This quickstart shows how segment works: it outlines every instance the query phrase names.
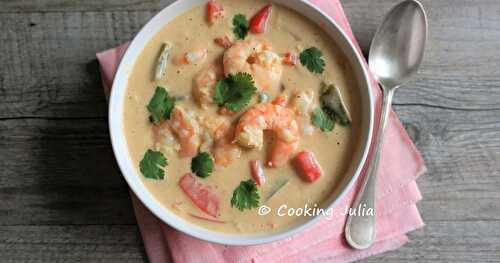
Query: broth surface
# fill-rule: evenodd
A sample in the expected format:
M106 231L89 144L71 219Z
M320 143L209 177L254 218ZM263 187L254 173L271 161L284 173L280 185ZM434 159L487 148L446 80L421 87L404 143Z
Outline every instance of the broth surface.
M213 186L220 199L220 215L217 219L225 223L212 222L196 218L190 215L207 217L186 195L178 185L179 179L190 170L191 158L180 158L176 152L160 149L168 160L164 180L143 179L144 183L158 201L184 219L211 230L232 233L259 233L281 230L302 222L307 218L292 216L279 216L276 212L281 205L296 208L303 207L307 204L321 206L335 189L349 166L357 143L360 126L360 100L355 80L349 66L340 51L333 42L319 27L295 12L279 5L274 5L266 33L257 35L249 33L246 39L264 39L272 45L272 50L281 56L290 51L298 52L313 45L322 51L326 64L324 72L320 74L313 74L299 63L295 66L283 66L282 82L285 94L308 89L314 90L316 101L322 81L333 83L339 88L352 118L352 124L346 127L337 124L332 132L323 132L316 127L312 135L301 137L299 151L306 149L313 152L321 165L323 173L321 177L313 183L306 182L296 173L291 163L278 168L264 168L267 183L258 187L261 200L260 205L270 206L272 212L264 216L258 215L257 209L241 211L230 206L233 190L244 180L251 179L249 164L249 160L266 160L266 150L244 150L240 158L226 167L216 165L213 173L209 177L199 180L204 184ZM192 98L193 77L204 67L212 63L219 63L225 50L213 42L215 38L226 35L233 37L232 28L232 19L235 14L244 14L249 19L268 2L259 0L218 0L224 7L225 15L223 19L212 25L207 24L206 5L199 6L177 17L155 35L146 46L132 69L126 93L124 115L124 128L131 157L137 167L147 149L156 149L147 106L157 86L166 87L172 96L183 96L188 98L178 103L199 118L217 115L217 107L202 109ZM208 58L199 64L179 65L169 63L166 75L161 81L154 81L154 73L161 46L166 41L172 43L172 57L176 57L188 51L203 48L208 48ZM284 179L290 180L279 192L266 202L266 198L278 183ZM272 142L272 138L266 138L266 145ZM274 98L280 90L269 95Z

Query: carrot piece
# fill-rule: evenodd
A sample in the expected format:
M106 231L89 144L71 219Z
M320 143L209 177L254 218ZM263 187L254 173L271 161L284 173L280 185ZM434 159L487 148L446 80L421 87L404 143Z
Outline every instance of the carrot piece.
M297 63L297 54L293 52L288 52L284 55L283 59L283 63L290 66L295 66Z
M212 192L211 186L204 185L198 181L194 174L190 173L187 173L180 179L179 184L180 187L193 202L196 206L206 213L214 217L218 217L219 213L219 199L216 194Z
M251 160L249 163L252 177L255 181L257 185L262 186L265 182L265 178L262 165L260 161L256 160Z
M266 31L267 27L267 23L271 14L272 6L273 5L269 4L265 6L252 17L250 21L250 30L251 32L256 34L263 33Z
M222 37L218 37L214 39L214 42L220 46L226 49L230 48L233 44L231 40L230 40L228 36L224 36Z
M222 5L214 0L209 0L207 4L207 14L209 23L211 24L215 23L218 19L220 19L224 17L224 9Z
M317 180L321 176L322 172L321 168L315 156L312 152L308 151L305 151L298 153L294 159L294 165L299 174L308 182L313 182Z

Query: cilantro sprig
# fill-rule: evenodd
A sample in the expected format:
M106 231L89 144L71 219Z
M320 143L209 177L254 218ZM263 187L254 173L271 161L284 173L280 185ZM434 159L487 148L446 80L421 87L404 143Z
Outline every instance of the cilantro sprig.
M258 207L260 198L257 187L256 183L251 179L246 181L242 181L238 187L234 190L233 195L231 201L231 206L238 208L241 212L245 209L250 209Z
M235 112L241 110L249 104L251 97L255 94L257 89L255 85L254 81L251 75L247 73L241 73L241 72L234 75L231 74L226 78L218 81L216 85L215 92L213 99L216 104L221 107L224 107L229 110Z
M147 106L147 108L150 113L150 119L154 124L158 124L163 119L169 119L172 111L175 105L175 98L170 96L167 90L161 87L157 87L153 96Z
M197 155L197 156L193 158L191 164L191 168L192 172L196 174L198 177L205 178L209 176L213 171L214 163L212 157L206 152L202 152Z
M233 17L233 22L232 20L233 26L233 32L235 35L237 39L245 39L248 33L249 29L249 23L245 15L241 14L238 14Z
M143 158L140 162L139 165L141 173L147 178L159 180L163 179L165 175L164 168L168 163L167 160L161 152L148 149L145 154Z
M306 49L300 53L300 56L299 56L301 64L307 68L310 72L314 73L319 74L323 73L325 65L325 63L322 52L318 48L314 47L313 47Z
M319 106L318 108L316 108L312 114L311 118L313 125L314 125L319 128L324 132L327 131L332 131L335 125L335 121L331 119L329 115L324 112Z

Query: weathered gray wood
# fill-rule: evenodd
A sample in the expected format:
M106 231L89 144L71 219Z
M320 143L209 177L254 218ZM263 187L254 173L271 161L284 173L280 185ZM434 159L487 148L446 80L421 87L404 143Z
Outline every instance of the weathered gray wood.
M137 262L146 261L144 250L142 248L142 242L138 233L138 228L134 225L88 225L80 226L76 225L58 226L24 226L0 226L0 253L2 262L114 262Z
M72 1L54 0L0 0L0 116L0 262L66 262L70 261L141 262L145 259L125 183L120 176L111 151L106 123L106 106L102 94L94 53L129 40L152 15L169 1L147 0ZM430 22L429 44L423 66L418 77L397 93L395 109L426 160L429 172L418 180L424 199L419 206L427 227L410 234L411 242L399 250L368 259L362 262L500 262L500 130L500 77L497 66L500 55L500 2L495 0L422 0L428 11ZM344 0L344 4L355 33L365 53L375 29L388 9L400 0L367 1L363 0Z
M500 2L493 0L489 1L449 0L422 0L428 14L429 22L429 29L428 43L422 67L417 78L407 85L411 89L401 89L396 97L396 102L408 104L423 103L423 104L462 109L500 109L500 76L498 72L498 58L500 54L498 47L498 41L500 37ZM355 34L359 41L363 50L367 53L371 39L377 27L385 14L399 0L389 1L360 1L343 1Z
M121 225L123 226L0 226L0 252L2 256L2 262L74 262L78 261L107 262L140 262L145 260L137 228L133 226ZM474 225L467 222L442 221L438 222L430 222L425 229L416 231L411 237L412 241L407 245L395 252L391 252L362 261L363 262L441 262L445 263L454 262L460 263L481 262L497 262L500 257L500 245L494 242L498 236L498 232L491 232L492 228L500 229L500 223L495 223L478 221Z
M0 122L0 166L2 170L0 179L0 225L61 224L134 224L135 220L129 198L127 187L118 170L110 146L106 120L100 119L77 120L71 119L54 120L36 119L4 120Z
M0 14L0 64L0 118L25 117L105 117L105 101L103 96L97 63L95 59L95 52L115 46L129 40L151 16L152 12L142 11L140 12L125 12L103 13L99 12L43 13L30 13L26 14L10 13Z
M0 47L0 91L1 97L0 118L28 116L47 117L88 117L103 116L104 103L99 86L99 79L94 60L96 51L105 49L131 39L154 12L146 11L78 12L18 13L0 13ZM500 35L498 16L500 12L500 2L493 1L471 6L470 1L442 0L424 2L428 8L431 28L425 61L418 77L409 84L413 88L400 90L395 102L409 104L424 103L430 105L463 109L498 109L500 98L500 77L497 73L497 62L496 58L500 57L500 49L497 48ZM367 8L368 4L358 1L346 1L345 4L355 32L365 52L372 34L384 14L395 1L376 1ZM112 1L104 7L112 7L120 2Z
M176 0L113 0L104 2L100 0L71 1L61 0L47 0L43 1L31 0L24 0L20 1L14 0L0 0L0 6L4 7L0 11L1 12L53 12L58 11L63 12L86 11L99 11L136 10L153 10L160 9L175 1Z

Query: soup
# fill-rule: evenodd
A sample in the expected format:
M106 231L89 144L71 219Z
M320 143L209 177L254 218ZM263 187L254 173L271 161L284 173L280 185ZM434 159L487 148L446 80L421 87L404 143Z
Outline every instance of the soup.
M352 72L342 53L319 27L295 12L284 7L259 0L216 0L197 7L175 18L152 38L141 53L131 71L125 98L124 127L130 155L149 190L159 202L185 220L210 230L231 233L260 233L282 230L307 220L307 216L289 212L290 208L321 207L334 191L348 168L358 139L360 126L360 98ZM271 209L264 215L259 207L265 205Z

